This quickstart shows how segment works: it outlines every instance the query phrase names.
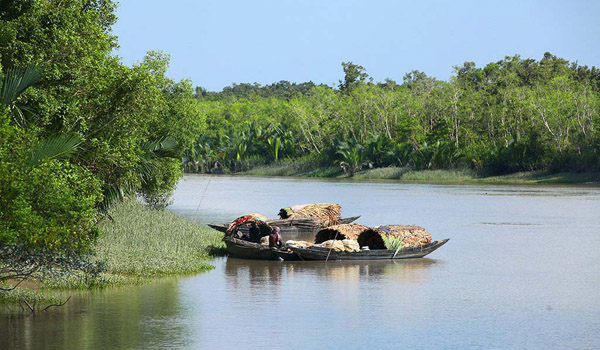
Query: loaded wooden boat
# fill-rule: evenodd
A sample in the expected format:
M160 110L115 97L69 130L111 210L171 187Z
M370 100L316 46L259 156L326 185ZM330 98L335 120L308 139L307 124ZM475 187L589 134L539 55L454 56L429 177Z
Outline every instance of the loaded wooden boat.
M302 260L367 260L398 259L421 258L431 253L446 243L449 239L434 241L426 245L415 247L410 247L393 250L385 249L363 250L356 252L348 252L344 251L340 252L334 251L329 248L312 246L304 248L298 247L287 247Z
M314 243L288 241L286 245L287 250L295 253L303 260L369 260L394 259L421 258L431 253L446 243L449 239L432 241L430 233L420 226L406 225L394 225L380 226L374 228L356 224L346 225L342 224L324 228L316 234Z
M225 232L223 239L226 245L226 249L229 256L233 258L268 260L278 260L282 258L289 260L299 259L296 254L288 250L281 249L281 247L270 247L268 244L268 236L273 230L264 216L257 214L249 214L237 218L231 222ZM253 241L250 232L250 227L253 227L257 230L253 232L260 238L267 238L267 243L266 245Z

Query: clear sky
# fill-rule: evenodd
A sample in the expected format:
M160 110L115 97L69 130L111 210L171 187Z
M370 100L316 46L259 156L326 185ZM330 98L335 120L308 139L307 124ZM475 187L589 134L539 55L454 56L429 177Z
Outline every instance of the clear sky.
M167 75L175 79L190 78L194 84L215 92L232 83L255 82L265 85L281 80L335 84L343 77L341 61L350 61L363 66L376 82L389 78L401 82L405 73L417 69L444 81L452 75L453 67L472 60L479 66L502 59L506 55L518 54L525 58L541 59L546 51L563 58L590 66L600 66L600 1L588 0L537 1L531 0L472 1L312 0L121 0L117 13L119 19L113 30L119 38L120 48L117 53L127 65L140 61L148 50L161 50L171 55L171 66Z

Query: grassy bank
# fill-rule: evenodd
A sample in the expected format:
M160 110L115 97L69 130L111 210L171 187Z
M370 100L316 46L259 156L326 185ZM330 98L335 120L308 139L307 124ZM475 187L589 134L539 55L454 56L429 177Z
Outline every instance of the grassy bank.
M213 268L207 260L222 248L221 234L190 221L167 210L159 211L151 209L133 200L129 200L118 205L110 213L112 220L105 219L100 223L101 233L95 247L96 259L104 264L106 272L94 277L81 274L58 278L47 279L46 286L54 288L79 288L102 287L113 284L134 283L144 282L150 278L174 275L185 275L209 270Z
M470 169L428 170L420 170L416 171L409 168L399 167L387 167L364 170L356 173L353 179L360 180L395 180L409 182L438 183L484 183L507 184L582 184L587 183L600 184L600 173L552 173L541 171L520 172L504 175L485 175ZM276 164L257 167L243 173L243 175L262 176L286 176L328 178L348 178L340 167L331 167L311 168L305 164L293 162L281 162Z
M101 288L112 285L148 282L152 278L173 275L186 275L210 270L214 267L207 261L223 249L222 236L219 232L214 231L187 220L167 210L163 211L152 210L136 201L130 200L117 205L110 213L112 220L104 219L100 224L101 233L94 247L96 255L94 259L104 265L104 271L98 275L90 275L79 272L60 275L55 274L39 276L43 283L28 283L26 288L0 293L0 303L7 303L23 300L31 300L37 302L52 301L53 296L44 294L51 289L78 289Z

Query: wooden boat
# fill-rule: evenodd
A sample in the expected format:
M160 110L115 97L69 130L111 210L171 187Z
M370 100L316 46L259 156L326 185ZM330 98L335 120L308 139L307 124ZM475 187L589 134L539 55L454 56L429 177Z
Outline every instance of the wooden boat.
M293 252L286 250L278 249L239 239L229 236L223 238L224 243L225 241L227 251L230 257L246 259L267 260L279 260L280 258L286 260L299 260L299 257Z
M318 223L310 219L278 219L266 221L271 226L279 226L282 236L290 234L312 232L316 231L322 228ZM217 224L209 223L208 226L218 231L225 233L230 225L228 224ZM352 216L354 217L343 218L340 220L342 224L348 224L357 220L361 216ZM246 227L240 227L240 230L245 232Z
M397 250L380 249L368 250L363 250L359 252L337 252L328 248L311 246L306 248L294 247L293 246L288 248L302 260L368 260L397 259L420 258L431 253L446 243L450 239L446 239L438 241L434 241L426 245L415 247L410 247Z
M255 232L262 237L267 236L271 233L273 229L264 217L258 214L249 214L237 218L230 224L225 232L223 239L226 245L226 249L230 257L247 259L270 260L278 260L281 258L293 260L298 258L296 254L288 250L283 250L277 247L271 247L259 244L259 243L247 240L249 236L243 232L249 233L251 225L259 231Z

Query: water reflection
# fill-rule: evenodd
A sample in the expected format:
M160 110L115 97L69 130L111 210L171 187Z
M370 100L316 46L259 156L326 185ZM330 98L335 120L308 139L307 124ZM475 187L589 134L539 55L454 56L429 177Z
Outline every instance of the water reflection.
M276 291L283 278L293 278L296 274L302 276L312 276L322 280L360 281L367 279L384 279L404 283L426 283L429 277L428 268L438 262L434 259L425 258L417 259L357 261L332 261L328 262L318 261L287 262L234 259L229 257L225 264L228 286L233 289L247 288L251 291L255 289L262 290L267 287Z
M180 310L177 281L170 279L139 287L116 288L92 293L81 293L75 296L63 307L54 309L50 312L42 312L32 315L21 312L11 312L0 319L1 324L8 336L0 337L0 349L125 349L139 348L150 349L177 348L186 342L186 337L190 330L185 323L180 320Z

